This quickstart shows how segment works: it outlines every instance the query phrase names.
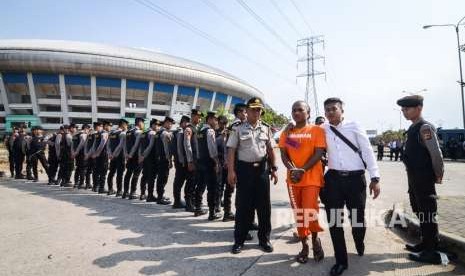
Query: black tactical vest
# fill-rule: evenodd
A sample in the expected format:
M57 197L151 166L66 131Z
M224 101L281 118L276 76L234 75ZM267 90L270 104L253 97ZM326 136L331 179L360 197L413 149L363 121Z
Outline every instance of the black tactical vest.
M193 126L194 125L188 124L186 128L186 129L189 128L192 130L192 135L190 140L191 144L192 151L194 162L198 157L198 146L199 148L197 137L198 133L197 129ZM186 156L186 152L184 147L185 156ZM184 140L183 138L183 142L184 144Z
M113 153L115 149L116 149L120 142L120 137L119 137L122 131L123 130L118 129L116 130L114 130L109 133L108 141L110 149Z
M105 132L106 131L101 131L97 133L96 132L95 139L95 150L99 147L103 137L102 136ZM105 156L107 155L107 151L105 149L105 147L104 147L100 154L100 156Z
M88 151L92 148L94 140L95 140L95 133L88 135L87 141L86 144L86 150Z
M226 130L222 131L217 131L215 132L216 136L216 142L218 154L218 158L221 164L224 164L224 152L226 144L223 134L226 135Z
M83 132L81 131L77 132L77 133L73 135L72 140L73 144L73 148L75 149L79 146L80 142L80 137Z
M197 136L198 144L199 158L199 162L206 165L210 164L213 160L210 157L209 151L208 148L207 133L210 128L206 127L199 132Z
M32 141L31 139L30 147L32 154L36 153L41 150L43 151L45 149L45 145L44 138L43 136L32 136Z
M156 133L155 147L152 149L156 151L154 153L156 156L157 160L162 161L167 161L165 154L163 142L162 138L162 134L167 130L163 129L162 129Z
M22 146L24 139L25 136L23 134L19 134L16 138L13 143L13 150L17 153L22 153Z
M417 172L422 173L433 172L432 161L429 153L426 147L423 143L421 137L420 128L425 124L432 125L426 121L422 120L409 128L407 132L407 140L405 144L405 149L403 157L403 161L407 168L408 172Z
M129 154L131 150L135 143L136 138L135 135L137 128L132 128L134 129L129 130L126 135L126 149L128 153Z

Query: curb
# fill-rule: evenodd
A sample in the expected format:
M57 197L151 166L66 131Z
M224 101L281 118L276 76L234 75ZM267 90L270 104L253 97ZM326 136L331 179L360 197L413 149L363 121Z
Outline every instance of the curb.
M394 204L392 209L388 211L385 217L386 221L390 221L394 218L396 221L400 221L400 224L394 224L393 227L398 227L405 230L409 236L414 236L418 237L420 234L420 227L419 222L416 217L411 216L406 212L403 204L401 203ZM457 235L440 230L439 232L440 244L442 248L446 248L448 252L449 251L457 254L457 260L463 264L465 264L465 238L461 237Z

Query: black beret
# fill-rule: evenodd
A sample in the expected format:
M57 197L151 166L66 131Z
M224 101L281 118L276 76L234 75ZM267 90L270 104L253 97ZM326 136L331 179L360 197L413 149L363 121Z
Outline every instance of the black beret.
M219 122L226 123L224 124L228 123L228 120L226 116L222 115L218 116L218 118Z
M66 124L61 127L64 129L68 129L71 127L67 124Z
M184 114L181 118L180 122L182 123L183 122L190 122L190 117L189 117L185 115Z
M160 121L157 119L153 118L150 122L150 126L154 125L152 124L159 125L160 125Z
M102 126L103 124L103 123L99 121L100 122L94 122L94 127L98 126Z
M112 122L105 120L101 122L104 124L102 125L107 125L112 126L113 125Z
M250 99L249 100L247 103L247 107L250 108L259 108L264 109L264 107L263 103L261 99L257 97L254 97Z
M120 119L119 121L119 125L125 124L129 124L129 122L128 121L124 119Z
M77 127L76 124L72 123L69 125L69 128L76 128Z
M175 123L175 120L172 118L168 116L166 116L163 122L163 123L168 122Z
M84 129L89 129L90 127L90 125L88 124L83 124L81 127L82 131Z
M144 122L144 118L140 117L136 117L138 118L135 118L135 124L137 124L142 121L143 122Z
M423 106L423 97L420 95L410 95L402 98L397 101L397 104L402 107L410 107Z
M197 115L202 116L202 112L200 110L196 109L192 109L191 112L192 115Z

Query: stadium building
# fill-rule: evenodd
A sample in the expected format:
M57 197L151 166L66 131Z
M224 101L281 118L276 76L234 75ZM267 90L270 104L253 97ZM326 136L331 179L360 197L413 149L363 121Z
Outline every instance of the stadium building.
M235 103L245 102L249 98L255 96L263 98L263 94L254 87L223 71L186 59L146 50L80 42L43 40L0 40L0 131L9 130L14 124L25 123L29 126L40 125L45 129L54 130L62 124L82 124L104 119L115 122L122 118L144 117L148 119L154 118L161 119L165 116L170 116L177 120L184 114L189 114L191 108L196 107L203 111L224 108L231 111Z

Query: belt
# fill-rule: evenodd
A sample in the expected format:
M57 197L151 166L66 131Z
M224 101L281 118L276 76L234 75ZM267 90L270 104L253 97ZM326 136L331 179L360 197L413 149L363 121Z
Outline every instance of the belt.
M342 177L357 176L363 175L366 172L363 170L348 171L340 170L335 170L332 169L328 170L328 173L332 173Z
M249 166L256 167L256 168L262 166L264 164L265 160L264 158L263 160L255 162L248 162L240 160L238 160L238 164L239 163Z

